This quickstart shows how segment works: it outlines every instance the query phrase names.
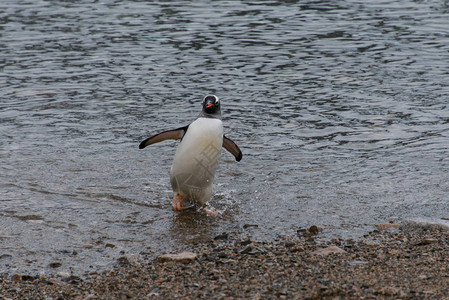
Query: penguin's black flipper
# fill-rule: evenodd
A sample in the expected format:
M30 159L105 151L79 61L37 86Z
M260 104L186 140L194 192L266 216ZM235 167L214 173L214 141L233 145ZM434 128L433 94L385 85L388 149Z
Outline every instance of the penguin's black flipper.
M177 129L165 131L152 136L142 141L139 146L139 149L142 149L150 145L166 140L170 139L175 140L182 139L186 132L188 128L188 125Z
M231 140L225 136L223 136L223 147L228 151L235 157L236 161L240 161L242 158L242 153L238 146Z

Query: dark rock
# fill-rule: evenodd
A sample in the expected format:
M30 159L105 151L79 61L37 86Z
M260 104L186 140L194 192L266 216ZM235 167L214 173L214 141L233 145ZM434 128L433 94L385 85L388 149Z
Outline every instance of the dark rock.
M285 247L288 248L292 247L297 244L292 241L286 241L284 244Z
M438 242L438 240L434 238L426 238L424 239L414 245L419 246L420 246L433 244Z
M313 225L307 229L303 229L303 228L297 230L297 236L306 238L310 238L313 237L323 230L324 229L315 225Z
M304 252L305 250L304 248L300 246L295 246L297 247L292 247L290 250L290 252L294 253L295 252Z
M308 230L309 233L313 235L315 235L319 233L320 229L320 228L314 225L312 225Z
M243 241L242 242L241 240L240 245L245 246L250 244L253 242L249 239Z
M229 236L229 234L225 232L221 234L214 237L214 240L227 240Z
M4 254L0 255L0 260L3 259L13 258L12 257L12 255L8 254Z
M24 274L15 274L11 276L11 280L16 282L25 281L32 281L36 279L36 278L30 275Z
M70 277L63 278L63 281L73 284L77 284L82 282L82 280L79 276L73 275L68 276Z
M252 246L250 245L247 246L239 250L238 253L243 254L247 254L251 252L252 248Z
M303 236L306 231L306 229L302 228L301 228L297 230L297 235L299 236Z
M53 268L57 268L61 267L62 263L60 262L51 262L49 265L49 267Z
M251 228L252 227L257 228L260 226L256 224L244 224L243 227L245 229Z
M120 265L129 265L137 267L140 267L142 258L139 254L126 254L128 255L124 255L119 258L118 261Z

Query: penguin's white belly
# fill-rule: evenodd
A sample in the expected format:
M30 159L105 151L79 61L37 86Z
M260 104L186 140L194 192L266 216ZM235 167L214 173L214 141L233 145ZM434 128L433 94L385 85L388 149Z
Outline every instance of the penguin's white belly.
M218 119L208 118L199 118L191 123L187 131L177 149L171 169L171 183L174 191L179 193L184 197L192 201L197 202L202 205L209 200L212 194L212 186L216 169L219 161L223 140L223 130L222 121Z

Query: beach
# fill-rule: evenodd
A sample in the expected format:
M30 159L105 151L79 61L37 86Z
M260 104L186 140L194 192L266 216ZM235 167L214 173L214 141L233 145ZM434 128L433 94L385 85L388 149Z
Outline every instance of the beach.
M145 254L128 253L119 258L114 268L101 273L90 272L82 276L61 275L50 278L35 277L27 274L14 274L0 279L0 299L217 299L293 299L352 298L447 299L449 295L449 230L446 226L426 223L405 222L400 224L389 223L379 224L370 232L358 240L344 239L321 240L320 235L323 229L315 226L299 230L296 236L284 237L272 242L259 242L237 233L223 233L206 242L189 245L185 251L153 257Z

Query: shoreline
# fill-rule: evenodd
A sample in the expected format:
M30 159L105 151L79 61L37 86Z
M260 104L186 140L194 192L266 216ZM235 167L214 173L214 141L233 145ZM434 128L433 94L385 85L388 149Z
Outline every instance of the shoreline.
M389 297L405 299L424 298L449 299L449 228L443 225L409 222L401 224L379 224L376 229L357 240L333 239L329 241L320 240L319 228L313 226L306 230L299 231L297 236L270 243L253 241L236 234L226 233L216 236L213 240L190 245L186 252L175 255L164 255L152 259L140 254L128 254L119 258L114 268L102 273L90 272L83 277L71 276L48 278L40 278L18 274L6 278L0 277L0 299L30 298L35 299L171 299L175 298L190 299L196 298L213 299L287 299L356 298L382 298Z

